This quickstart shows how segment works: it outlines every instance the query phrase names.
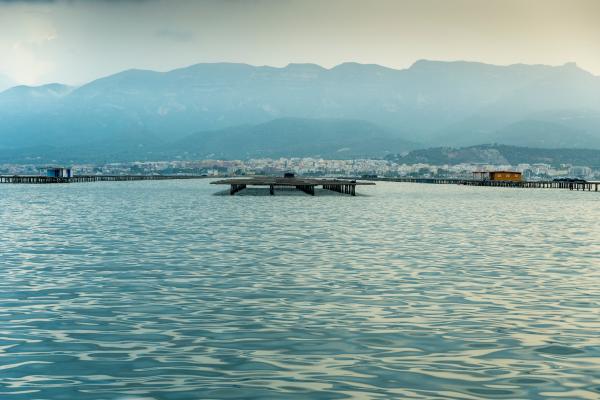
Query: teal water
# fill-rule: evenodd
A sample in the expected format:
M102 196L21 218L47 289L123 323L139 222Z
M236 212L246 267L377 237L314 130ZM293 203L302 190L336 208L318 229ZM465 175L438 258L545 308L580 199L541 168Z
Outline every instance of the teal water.
M185 181L90 183L63 185L0 185L0 399L253 399L515 398L600 399L600 194L564 191L383 183L359 190L364 196L214 196L216 188L201 180Z

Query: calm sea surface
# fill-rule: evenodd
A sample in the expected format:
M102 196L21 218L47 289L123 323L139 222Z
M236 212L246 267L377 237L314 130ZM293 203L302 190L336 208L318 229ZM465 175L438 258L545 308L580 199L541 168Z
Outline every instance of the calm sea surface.
M240 398L257 399L500 398L600 399L600 194L552 190L487 188L389 183L359 189L363 196L214 196L220 188L198 181L88 183L64 185L0 185L0 399L175 399Z

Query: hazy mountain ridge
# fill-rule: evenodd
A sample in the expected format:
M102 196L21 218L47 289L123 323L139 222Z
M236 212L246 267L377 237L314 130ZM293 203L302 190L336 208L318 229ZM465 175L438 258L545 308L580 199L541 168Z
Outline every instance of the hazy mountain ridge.
M390 153L404 151L418 147L416 144L399 138L392 133L370 122L359 120L283 118L252 126L243 126L208 132L202 132L188 136L171 147L176 151L184 151L198 158L236 158L281 157L303 157L310 156L332 158L382 157Z
M565 164L600 167L600 150L592 149L546 149L493 144L457 148L447 147L440 147L414 150L404 155L388 155L386 159L400 163L410 164L423 163L437 165L454 165L464 163L508 165L515 165L523 163L532 164L548 164L556 166Z
M190 137L167 147L160 145L141 146L130 143L122 143L118 149L111 147L78 146L58 147L46 145L14 150L0 149L0 163L55 164L96 163L100 164L114 162L177 160L194 160L200 158L217 158L221 156L229 159L240 158L256 158L269 156L275 158L289 156L289 152L265 154L263 150L258 153L242 152L241 157L232 157L241 153L239 149L229 154L214 153L209 150L218 149L220 145L215 148L212 144L202 148ZM557 167L566 164L600 168L600 150L592 149L547 149L491 144L457 148L449 147L440 147L414 150L400 154L387 154L384 159L401 164L457 165L462 163L477 164L513 165L524 164L547 164ZM326 159L344 159L344 152L321 153ZM317 152L309 151L307 156L318 157ZM185 151L181 149L189 144ZM236 131L240 127L230 129Z
M195 132L219 131L241 126L253 126L284 118L359 120L378 126L399 140L422 143L423 147L442 144L452 146L494 142L542 147L600 147L600 79L572 64L556 67L533 65L498 66L468 62L443 62L420 60L406 70L396 70L376 65L345 63L329 69L313 64L291 64L282 68L229 63L199 64L167 72L130 70L93 81L76 89L61 85L48 85L37 88L18 87L0 93L0 148L24 148L44 144L55 147L90 146L101 142L117 153L119 143L133 143L145 147L160 142L176 142Z
M416 144L399 138L391 132L369 122L358 120L283 118L256 125L244 125L216 130L198 132L173 142L166 142L157 138L145 138L145 144L140 144L143 138L122 138L115 142L93 142L89 144L76 144L33 146L16 149L8 149L0 150L0 162L35 163L61 162L67 163L178 159L201 159L206 158L239 159L269 157L318 157L342 159L368 157L381 157L398 152L404 152L419 147Z

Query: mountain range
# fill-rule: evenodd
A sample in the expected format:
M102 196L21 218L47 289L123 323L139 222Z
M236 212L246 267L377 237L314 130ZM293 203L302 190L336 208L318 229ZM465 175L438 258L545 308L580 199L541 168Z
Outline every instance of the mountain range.
M440 147L414 150L406 154L387 155L386 159L399 163L410 164L422 163L436 165L455 165L463 163L478 164L512 165L525 164L546 164L558 167L562 164L568 164L600 168L600 149L553 149L533 148L493 144L457 148L447 147Z
M291 64L282 68L226 63L200 64L167 72L129 70L76 87L54 84L35 87L17 86L0 93L0 160L79 159L85 154L94 159L148 159L154 157L196 157L213 155L224 158L305 155L334 157L379 156L434 146L466 146L489 143L546 148L600 148L600 79L571 63L562 66L524 65L499 66L470 62L443 62L422 60L401 71L376 65L345 63L329 69L313 64Z
M0 148L0 162L17 163L47 163L56 162L79 163L91 162L100 163L137 160L142 161L173 159L240 159L255 158L304 157L315 156L333 159L380 157L417 148L416 144L397 137L391 132L369 122L361 120L339 119L321 119L281 118L255 125L245 125L195 133L186 137L165 142L153 137L142 142L141 138L118 141L118 147L112 141L89 144L67 144L60 146L45 144L20 148Z

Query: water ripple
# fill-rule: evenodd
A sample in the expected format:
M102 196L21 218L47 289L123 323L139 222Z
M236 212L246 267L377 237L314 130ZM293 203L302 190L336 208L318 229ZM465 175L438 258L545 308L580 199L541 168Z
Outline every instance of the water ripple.
M363 190L364 196L215 196L207 181L167 181L0 187L0 375L1 399L191 399L204 398L425 399L600 398L600 198L592 193L382 183Z

